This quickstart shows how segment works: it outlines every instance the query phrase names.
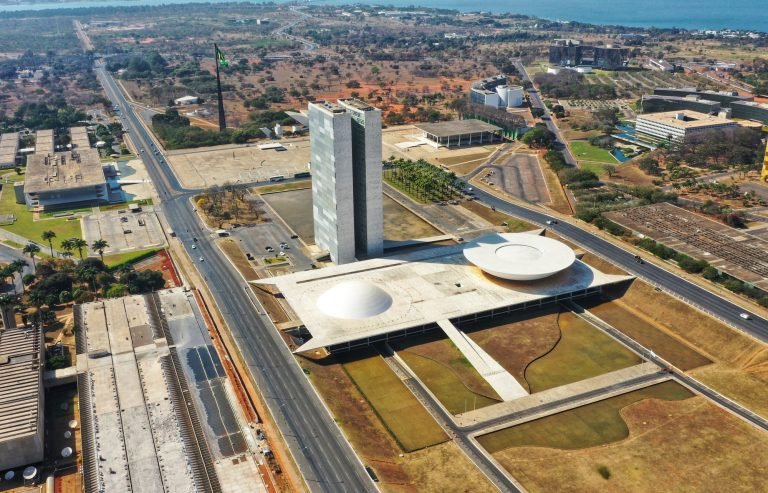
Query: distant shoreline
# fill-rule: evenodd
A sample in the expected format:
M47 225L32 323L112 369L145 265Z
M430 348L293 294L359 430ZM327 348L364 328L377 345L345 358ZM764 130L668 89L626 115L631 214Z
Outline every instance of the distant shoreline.
M548 22L568 22L630 29L657 29L664 30L677 29L689 31L716 30L730 30L744 32L764 33L768 22L768 9L764 8L763 0L732 0L726 4L720 0L644 0L642 12L638 12L636 0L613 0L607 4L604 0L575 0L564 4L561 0L538 0L534 4L527 0L506 0L502 2L491 2L487 5L471 0L313 0L305 5L349 7L354 5L377 6L382 9L392 9L415 8L429 10L469 13L482 11L499 15L522 15ZM18 1L0 0L0 12L15 13L106 8L135 7L208 3L266 3L253 0L230 1L212 0L30 0ZM274 0L276 4L286 4L289 0Z

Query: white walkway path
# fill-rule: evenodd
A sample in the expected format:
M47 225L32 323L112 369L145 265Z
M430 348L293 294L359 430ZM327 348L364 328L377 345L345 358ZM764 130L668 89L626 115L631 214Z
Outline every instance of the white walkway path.
M529 395L527 391L519 384L517 380L487 353L464 333L457 328L448 320L441 320L437 323L460 351L480 374L493 388L504 401L509 401Z

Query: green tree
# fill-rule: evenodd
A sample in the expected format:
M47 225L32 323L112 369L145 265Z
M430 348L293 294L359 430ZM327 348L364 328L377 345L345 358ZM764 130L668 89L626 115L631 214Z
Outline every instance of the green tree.
M36 268L35 260L34 258L36 253L40 252L40 247L37 245L33 243L28 243L30 244L25 245L23 249L23 252L29 255L31 259L33 264L33 268Z
M54 231L50 230L46 230L41 235L43 240L48 242L49 244L51 257L54 257L54 253L52 244L52 240L56 237L56 233Z
M87 246L87 242L84 240L80 238L73 238L70 240L72 243L73 249L77 249L78 251L79 257L82 261L83 259L83 249L88 247Z
M104 257L103 253L109 246L108 242L102 239L94 241L91 245L91 249L97 252L103 262Z

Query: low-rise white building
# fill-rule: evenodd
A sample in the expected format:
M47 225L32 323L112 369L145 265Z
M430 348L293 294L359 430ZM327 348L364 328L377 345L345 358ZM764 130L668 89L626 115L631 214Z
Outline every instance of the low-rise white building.
M737 122L716 116L688 110L681 110L658 113L639 115L636 122L636 132L655 138L679 142L689 141L711 130L719 130L730 131L739 126Z
M80 204L97 204L108 200L108 187L98 152L90 149L48 154L36 153L28 158L24 189L25 203L31 208L52 209Z
M184 105L197 104L200 102L200 98L195 96L188 95L183 97L175 99L174 102L175 105Z

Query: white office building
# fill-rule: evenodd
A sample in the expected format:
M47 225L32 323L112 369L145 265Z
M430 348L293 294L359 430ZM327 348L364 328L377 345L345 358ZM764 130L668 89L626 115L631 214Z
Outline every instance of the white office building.
M736 122L717 116L686 110L657 113L639 115L636 122L636 133L659 139L680 142L686 142L697 138L713 130L731 131L740 125Z
M329 252L332 261L338 264L353 262L357 258L381 256L383 249L382 171L381 148L381 114L379 110L356 99L346 99L337 103L325 102L309 103L309 113L314 226L316 245Z

